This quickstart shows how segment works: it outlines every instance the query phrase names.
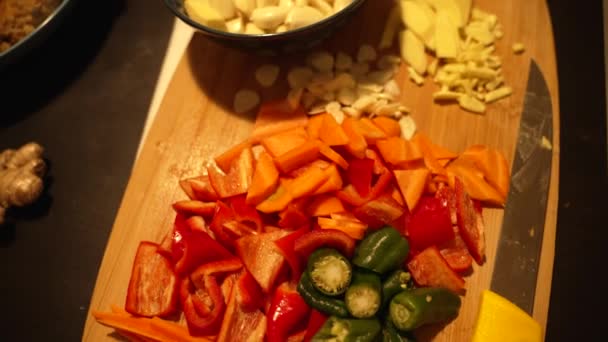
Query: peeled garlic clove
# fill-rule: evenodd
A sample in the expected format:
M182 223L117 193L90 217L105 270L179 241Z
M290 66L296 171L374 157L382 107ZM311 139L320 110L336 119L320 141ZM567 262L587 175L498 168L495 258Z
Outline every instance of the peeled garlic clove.
M269 87L273 85L276 81L278 77L280 69L277 65L267 64L263 65L256 70L255 75L256 80L264 87Z
M265 7L270 6L275 6L279 4L279 0L256 0L256 4L257 8Z
M237 12L233 1L221 0L207 0L210 7L214 8L225 20L231 19L235 17Z
M341 104L348 106L352 105L355 101L357 97L357 95L354 89L350 88L343 88L338 91L336 98Z
M226 22L226 24L228 32L235 33L243 33L245 29L245 25L242 17L238 17L233 19Z
M334 0L333 5L334 14L340 11L348 6L352 3L352 0Z
M288 31L287 27L283 24L281 25L280 25L276 28L274 32L277 33L282 33Z
M295 7L290 10L285 21L285 23L290 30L291 30L307 26L312 24L323 19L324 17L322 13L314 7L308 6L301 7Z
M187 0L183 3L187 14L194 20L202 24L210 27L216 29L225 31L227 30L225 21L218 11L211 7L207 2L192 0Z
M285 8L289 8L289 9L295 6L296 5L294 0L279 0L278 6L281 7Z
M333 14L333 9L332 7L327 1L323 0L310 0L309 2L311 6L315 7L316 8L322 13L326 16Z
M342 112L340 103L336 102L337 101L333 101L328 103L325 107L326 112L333 116L339 125L340 123L341 125L344 120L344 112Z
M398 121L401 131L402 137L408 140L409 140L413 137L416 132L417 128L415 123L413 119L409 116L404 116Z
M269 7L257 8L252 12L250 19L256 26L262 29L267 30L274 30L285 21L289 10L290 9L276 6L267 6Z
M233 0L236 8L240 12L246 17L250 17L253 11L256 7L256 0Z
M245 28L245 32L246 34L257 35L265 34L266 32L258 27L253 23L250 22L246 24Z
M244 89L237 92L234 99L233 106L236 113L244 113L249 111L255 108L260 102L260 96L255 92L248 89Z

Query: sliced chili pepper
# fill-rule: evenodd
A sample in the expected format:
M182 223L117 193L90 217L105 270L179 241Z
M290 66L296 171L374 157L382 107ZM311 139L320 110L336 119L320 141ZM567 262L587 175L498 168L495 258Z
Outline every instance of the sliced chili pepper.
M210 225L210 230L214 233L215 237L220 243L228 248L233 249L234 240L224 228L224 224L230 221L234 221L234 214L232 209L222 201L217 201L217 208Z
M449 321L457 316L461 305L461 301L459 296L444 288L416 288L418 289L407 290L400 293L393 297L389 305L390 318L397 329L404 331L411 331L425 324L441 323Z
M448 207L443 205L443 202L438 198L427 196L423 196L414 210L411 215L407 231L408 239L414 249L421 250L433 245L439 245L451 240L454 238L454 232L452 226L450 215L450 211Z
M189 277L184 277L181 282L180 293L181 304L190 334L195 336L212 335L218 332L222 321L225 308L224 300L219 286L214 276L203 276L199 283L200 288L195 286Z
M182 235L180 242L183 243L183 252L181 257L176 261L175 268L177 274L182 276L191 273L194 269L203 264L213 261L224 259L233 258L234 256L224 247L206 233L201 231L191 231Z
M382 303L381 299L382 295L382 286L380 278L377 273L358 268L354 273L352 281L345 295L345 301L348 311L353 317L360 318L372 318L379 310Z
M331 248L321 248L314 251L308 259L307 267L306 271L316 289L323 294L330 296L337 296L346 292L349 287L353 273L352 265L348 259L336 250Z
M377 229L390 224L402 216L405 212L404 206L402 206L389 195L388 194L369 201L353 210L353 214L360 220L368 225L371 229Z
M368 235L359 245L355 251L355 255L352 261L354 265L382 274L392 271L401 267L407 256L409 251L409 245L406 239L393 227L386 227Z
M376 341L377 338L381 333L382 326L377 318L369 319L351 319L334 317L330 317L313 338L313 341L333 341L356 342L371 342Z
M269 309L266 315L268 323L266 339L267 342L281 342L286 341L289 335L301 328L310 312L310 308L298 293L293 286L289 286L287 282L279 286L275 292Z
M139 245L134 260L126 298L125 309L130 313L136 315L149 317L156 316L166 316L174 313L176 309L177 293L177 279L170 261L163 255L157 252L159 245L154 243L146 241L142 241Z
M368 196L371 189L371 185L374 166L374 160L367 158L363 159L355 158L349 161L349 167L347 171L347 178L350 184L352 184L355 189L362 198Z
M411 279L411 275L407 272L403 270L399 269L390 274L382 283L382 308L386 308L390 302L393 296L408 288L408 284Z
M410 272L416 283L421 286L438 287L446 288L454 292L461 292L464 288L465 281L451 269L436 247L433 246L426 249L412 258L407 265Z
M316 289L309 276L308 273L304 272L298 284L297 290L307 304L311 307L330 315L342 317L348 317L349 314L345 302L341 299L331 297L323 294Z
M309 232L303 235L296 240L294 244L294 251L307 260L311 253L321 247L328 247L336 249L341 253L348 258L352 257L355 247L356 241L344 232L332 229L318 229Z
M264 296L262 291L259 285L248 270L244 270L241 274L237 280L236 284L237 298L238 303L244 310L248 311L252 311L261 308L262 306Z
M311 231L308 226L304 226L290 234L275 241L275 245L276 245L290 267L291 271L291 279L295 281L299 280L300 276L301 276L304 262L303 258L295 252L294 248L296 240Z
M284 210L279 213L279 218L278 225L283 228L292 229L306 225L310 224L310 216L305 213L305 210L301 204L292 202Z
M416 342L415 336L411 332L407 332L399 331L392 322L391 319L386 319L385 322L382 333L383 338L382 341L385 342Z
M266 316L259 310L245 310L237 301L238 291L231 291L227 303L225 312L219 333L217 337L217 342L235 342L258 341L263 341L266 332L267 324Z
M319 330L321 328L328 318L328 316L322 312L313 308L311 312L307 327L306 329L306 333L303 339L303 342L310 342L312 338Z

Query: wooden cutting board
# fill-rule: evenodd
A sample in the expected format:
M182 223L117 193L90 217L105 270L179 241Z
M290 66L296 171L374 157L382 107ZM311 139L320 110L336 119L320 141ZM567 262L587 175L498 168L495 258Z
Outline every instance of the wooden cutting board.
M174 218L172 203L185 197L178 184L179 179L200 174L204 161L245 139L252 132L255 114L237 115L231 111L233 97L237 90L246 87L258 89L253 75L255 68L266 61L282 65L281 81L274 87L261 92L264 100L285 97L285 71L289 65L303 64L303 54L271 60L224 48L195 33L175 73L135 166L118 212L99 272L82 339L88 341L112 340L111 330L95 322L90 314L91 310L109 311L111 303L123 306L134 254L140 240L159 241L171 226ZM541 0L518 0L504 1L478 0L477 7L497 14L506 34L497 45L497 52L503 59L504 76L515 91L512 96L489 106L486 115L476 115L465 112L455 105L441 106L433 104L431 94L438 88L428 80L422 88L409 83L403 67L397 78L402 88L402 102L410 108L420 131L427 133L434 141L458 152L473 144L484 144L501 150L509 158L513 158L531 57L538 62L549 85L553 105L554 123L553 169L534 311L534 317L545 327L548 313L553 261L558 193L559 136L558 87L552 28L546 3ZM424 331L424 336L439 341L465 341L470 339L477 315L481 290L489 288L502 218L502 210L485 210L484 217L487 228L487 261L482 267L475 266L471 275L466 277L467 291L459 317L442 330ZM354 20L323 45L325 49L335 52L341 50L353 55L362 43L377 45L392 0L373 0L366 3ZM515 55L510 51L514 42L522 42L527 48L523 55Z

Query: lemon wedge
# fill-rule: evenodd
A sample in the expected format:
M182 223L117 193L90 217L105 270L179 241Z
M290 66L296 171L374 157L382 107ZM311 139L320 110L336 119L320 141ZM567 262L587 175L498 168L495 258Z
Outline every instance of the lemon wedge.
M540 324L525 312L510 301L495 293L489 290L483 290L478 318L476 324L472 341L475 342L485 342L489 341L496 342L508 341L527 342L542 342L542 330Z

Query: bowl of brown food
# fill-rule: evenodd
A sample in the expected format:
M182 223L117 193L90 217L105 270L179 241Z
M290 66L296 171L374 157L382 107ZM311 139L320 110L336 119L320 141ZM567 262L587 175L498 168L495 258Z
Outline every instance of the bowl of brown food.
M66 14L74 1L70 0L0 0L0 69L15 61L47 38L58 25L61 20Z
M167 7L180 19L206 36L224 45L258 53L264 55L273 55L297 52L311 48L329 37L347 22L366 0L165 0Z

